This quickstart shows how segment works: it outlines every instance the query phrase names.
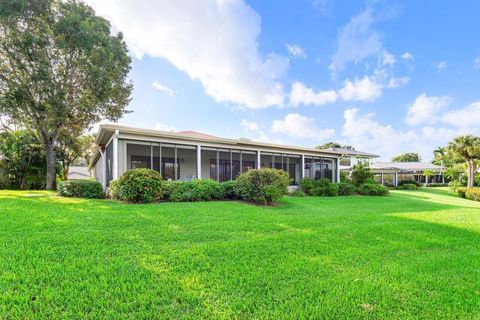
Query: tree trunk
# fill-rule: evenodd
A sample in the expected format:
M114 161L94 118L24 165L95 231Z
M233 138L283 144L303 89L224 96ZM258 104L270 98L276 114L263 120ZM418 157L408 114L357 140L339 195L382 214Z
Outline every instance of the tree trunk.
M56 162L55 151L54 147L55 147L55 140L50 138L45 141L46 163L47 163L46 184L46 189L49 190L55 190L56 188Z
M474 167L473 160L469 159L471 160L467 160L467 175L468 179L467 186L468 188L472 188L474 184Z
M64 164L63 169L63 180L68 180L69 166L69 165Z

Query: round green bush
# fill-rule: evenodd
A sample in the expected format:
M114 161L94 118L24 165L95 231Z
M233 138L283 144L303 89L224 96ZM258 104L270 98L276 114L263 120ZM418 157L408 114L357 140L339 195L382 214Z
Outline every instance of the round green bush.
M338 195L341 196L345 196L354 195L356 190L355 186L351 183L338 183Z
M457 187L457 192L459 196L459 197L464 198L466 198L466 192L467 188L465 187Z
M314 180L306 178L300 182L301 189L307 194L314 196L338 196L339 192L339 184L333 183L328 179L324 179Z
M91 198L103 198L104 196L103 187L101 183L97 181L93 180L66 180L58 183L58 188L59 195L66 197Z
M370 183L366 183L361 185L357 188L357 193L362 195L373 196L385 196L389 194L389 189L383 185Z
M285 193L287 193L287 186L288 188L290 178L288 173L282 170L266 168L260 169L253 169L243 173L237 177L234 189L236 194L241 198L248 201L270 205L278 202Z
M399 190L417 190L418 188L419 187L415 184L410 184L406 183L401 185L400 185L396 188Z
M234 180L231 180L223 182L220 184L223 189L224 195L225 198L228 199L233 200L238 199L238 195L236 193L234 188L236 183Z
M160 200L162 196L162 177L157 171L150 169L134 169L126 172L114 184L114 196L123 201L135 203L148 203Z
M472 188L467 188L465 191L465 198L476 201L480 201L480 187L474 187Z
M224 199L225 195L224 189L222 187L219 182L209 179L200 179L196 180L177 182L174 186L171 192L169 199L170 201L179 202L207 201L214 200L220 200Z

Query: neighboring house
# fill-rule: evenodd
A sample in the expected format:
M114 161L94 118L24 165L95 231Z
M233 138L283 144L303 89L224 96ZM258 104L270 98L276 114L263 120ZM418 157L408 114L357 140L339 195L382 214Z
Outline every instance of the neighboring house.
M83 179L90 179L90 173L87 166L70 166L68 174L68 180Z
M424 174L425 170L433 171L434 175L428 178L428 183L444 183L443 168L440 166L429 163L415 162L376 162L369 165L375 181L384 185L391 186L396 186L403 181L415 181L419 183L426 183L426 178Z
M341 154L339 165L340 171L350 171L356 165L361 163L370 166L372 159L380 157L375 154L344 148L336 148L332 147L325 150L336 152Z
M289 173L292 185L297 185L303 177L307 177L315 179L326 178L338 183L340 175L338 168L342 153L335 151L258 142L242 139L227 139L190 131L174 132L168 132L130 127L114 124L101 124L95 141L98 147L89 168L93 170L94 178L101 182L107 188L111 180L116 179L128 170L135 168L149 168L159 171L165 180L187 180L203 178L210 178L221 182L233 179L240 173L255 168L272 168L283 169Z

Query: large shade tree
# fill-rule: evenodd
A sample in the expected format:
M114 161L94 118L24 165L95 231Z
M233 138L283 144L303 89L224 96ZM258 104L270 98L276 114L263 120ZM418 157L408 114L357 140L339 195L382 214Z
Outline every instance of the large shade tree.
M480 138L472 135L467 135L454 138L449 144L447 148L452 157L459 159L463 159L466 163L467 167L467 187L474 187L474 182L475 172L477 168L478 161L476 160L480 159Z
M104 119L116 121L125 113L132 89L128 76L131 61L121 34L112 34L109 22L95 15L94 10L80 2L74 1L40 0L1 0L0 5L0 113L18 121L38 132L45 151L47 165L46 184L47 189L53 189L56 175L55 147L61 134L66 127L71 134L78 135L94 123Z
M391 159L392 162L417 162L421 161L421 158L418 153L412 152L410 153L404 153L396 156Z

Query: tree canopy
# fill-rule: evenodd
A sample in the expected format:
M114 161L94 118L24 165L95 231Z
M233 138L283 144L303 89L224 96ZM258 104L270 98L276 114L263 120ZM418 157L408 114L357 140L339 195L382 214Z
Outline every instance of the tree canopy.
M347 145L343 145L339 143L335 142L327 142L326 144L320 145L315 148L319 149L323 149L336 148L342 148L352 150L356 150L351 146Z
M392 162L420 162L421 160L421 158L418 153L412 152L410 153L404 153L396 156L391 159Z
M478 168L478 165L480 157L480 138L472 135L466 135L454 138L448 145L447 149L449 153L453 159L462 160L467 164L467 187L473 187L474 183L474 179L475 173Z
M74 1L42 0L31 1L25 0L5 0L0 2L0 114L4 114L36 131L43 145L47 162L47 189L53 189L56 174L55 163L55 148L61 135L79 136L85 130L102 119L117 120L125 113L132 89L132 85L128 77L131 62L122 34L112 34L109 22L101 17L96 16L92 8L80 2Z

